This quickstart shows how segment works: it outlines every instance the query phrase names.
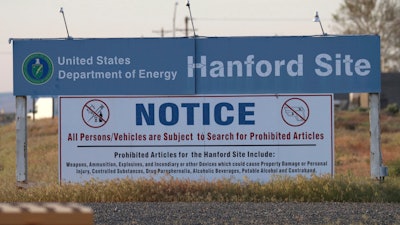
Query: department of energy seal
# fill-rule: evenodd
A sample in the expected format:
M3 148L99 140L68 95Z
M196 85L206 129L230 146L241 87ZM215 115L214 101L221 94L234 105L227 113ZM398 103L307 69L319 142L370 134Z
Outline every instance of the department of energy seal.
M26 80L31 83L36 85L40 85L45 83L50 80L53 74L53 64L50 58L46 55L42 53L33 53L26 58L23 63L22 72Z

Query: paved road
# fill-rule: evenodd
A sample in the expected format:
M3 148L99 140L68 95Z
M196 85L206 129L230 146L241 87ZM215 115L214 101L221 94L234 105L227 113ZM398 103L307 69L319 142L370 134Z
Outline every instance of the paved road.
M164 202L160 203L141 203L135 202L133 203L96 203L84 204L94 209L95 225L156 224L265 224L380 224L400 224L400 204L378 203L267 203L187 203L183 203L179 202L169 203Z

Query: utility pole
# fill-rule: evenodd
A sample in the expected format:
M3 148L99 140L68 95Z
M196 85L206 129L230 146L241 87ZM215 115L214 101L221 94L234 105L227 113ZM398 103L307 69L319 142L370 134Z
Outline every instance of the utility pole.
M185 18L185 36L188 37L188 24L189 18L187 15Z
M161 37L163 38L165 35L165 33L169 33L172 32L168 30L164 30L163 26L160 31L153 31L153 33L160 33Z
M193 31L193 29L190 29L189 26L189 18L187 15L184 19L185 27L184 29L174 29L177 31L181 31L185 32L185 37L189 37L189 31ZM196 28L195 30L197 30Z
M176 28L174 23L174 30L170 31L171 30L165 30L162 26L161 30L156 30L151 32L156 33L162 34L161 35L161 37L164 37L166 33L173 33L173 37L176 37L176 31L183 31L185 33L185 37L189 37L189 31L193 31L193 29L189 28L189 18L187 15L184 19L185 24L185 28L183 29Z

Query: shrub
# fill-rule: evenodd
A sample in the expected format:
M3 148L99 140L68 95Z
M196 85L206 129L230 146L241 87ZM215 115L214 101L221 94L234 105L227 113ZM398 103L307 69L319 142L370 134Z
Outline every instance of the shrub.
M389 104L385 109L385 112L390 115L397 115L399 111L399 105L396 103L391 103L393 104Z
M388 167L389 167L389 175L393 177L400 177L400 160L392 162L391 162Z

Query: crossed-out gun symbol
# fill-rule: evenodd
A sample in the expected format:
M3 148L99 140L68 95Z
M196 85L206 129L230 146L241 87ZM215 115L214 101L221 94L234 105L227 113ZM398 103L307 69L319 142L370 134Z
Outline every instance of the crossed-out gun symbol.
M302 121L306 120L305 111L306 110L302 107L301 106L299 107L293 106L295 107L284 106L284 110L287 116L293 117L298 121Z

